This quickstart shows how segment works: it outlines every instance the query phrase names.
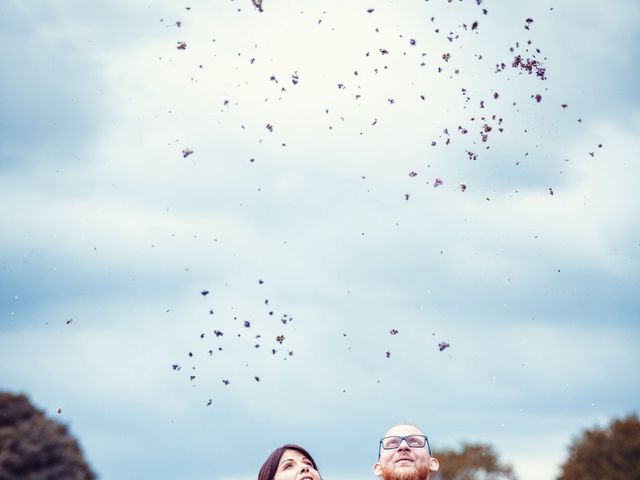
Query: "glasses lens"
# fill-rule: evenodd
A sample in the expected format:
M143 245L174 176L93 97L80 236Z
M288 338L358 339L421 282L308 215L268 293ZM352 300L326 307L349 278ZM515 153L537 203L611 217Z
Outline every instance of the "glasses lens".
M385 437L382 441L382 445L384 449L393 449L398 448L401 442L401 437Z
M417 436L412 436L406 437L406 441L410 448L421 448L425 446L425 439L423 436L419 436L415 435Z

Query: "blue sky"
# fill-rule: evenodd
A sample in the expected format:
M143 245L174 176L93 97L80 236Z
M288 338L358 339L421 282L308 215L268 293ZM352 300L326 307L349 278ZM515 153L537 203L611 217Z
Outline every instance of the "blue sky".
M0 120L0 387L27 394L47 414L69 424L100 478L253 479L270 450L292 440L311 450L327 480L370 478L378 438L393 423L409 420L425 429L435 449L472 441L491 443L523 480L553 479L573 437L583 429L638 410L640 376L638 274L640 270L639 174L640 123L636 52L640 7L630 0L608 5L601 2L413 1L265 1L259 14L248 1L137 2L9 1L0 7L3 66ZM545 81L511 65L516 55L539 60L546 70Z

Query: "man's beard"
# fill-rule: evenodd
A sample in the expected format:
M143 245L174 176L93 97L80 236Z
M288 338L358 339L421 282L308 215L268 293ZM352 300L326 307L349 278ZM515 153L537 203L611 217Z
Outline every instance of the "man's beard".
M382 469L382 476L383 480L428 480L430 472L429 466L422 465L416 468L408 470L404 470L400 472L396 472L391 469Z

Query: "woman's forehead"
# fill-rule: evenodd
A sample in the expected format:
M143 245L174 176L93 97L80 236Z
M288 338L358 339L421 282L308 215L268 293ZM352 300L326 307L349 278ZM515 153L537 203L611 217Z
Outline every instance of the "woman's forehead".
M286 450L285 450L281 457L280 461L283 461L289 459L304 459L308 458L305 455L298 451L293 449L288 449Z

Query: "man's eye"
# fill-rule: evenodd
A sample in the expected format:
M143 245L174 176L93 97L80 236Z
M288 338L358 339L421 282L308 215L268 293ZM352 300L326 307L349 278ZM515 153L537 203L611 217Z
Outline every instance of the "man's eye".
M418 436L408 437L407 440L408 444L412 447L423 447L425 444L425 439L422 437Z

